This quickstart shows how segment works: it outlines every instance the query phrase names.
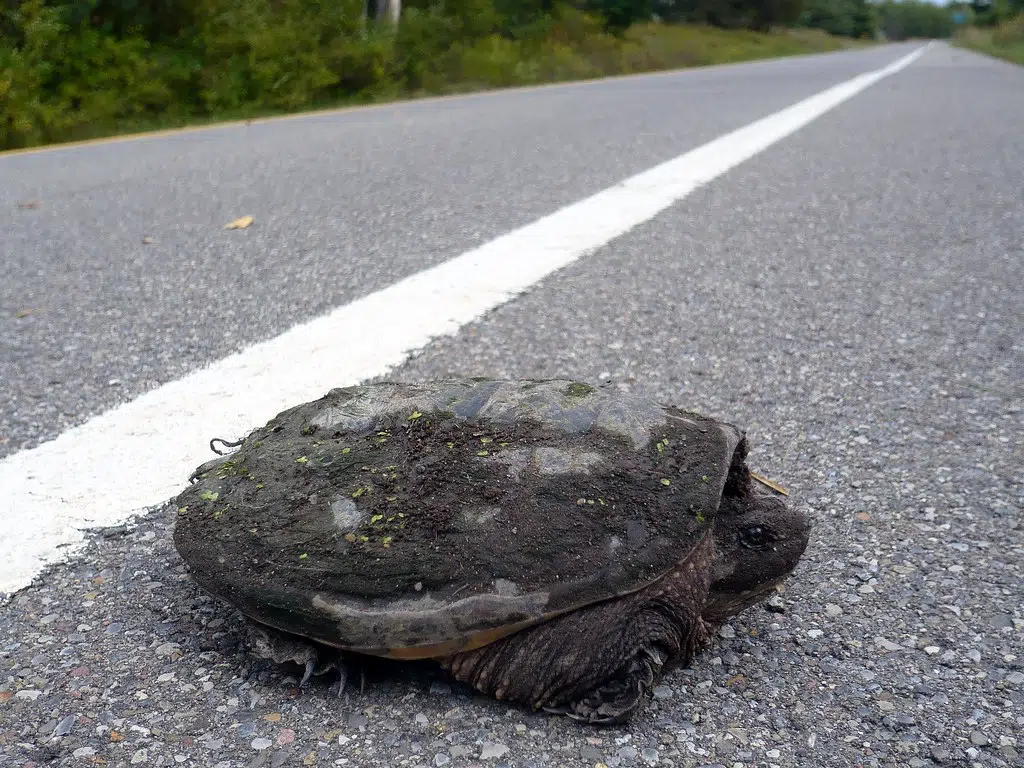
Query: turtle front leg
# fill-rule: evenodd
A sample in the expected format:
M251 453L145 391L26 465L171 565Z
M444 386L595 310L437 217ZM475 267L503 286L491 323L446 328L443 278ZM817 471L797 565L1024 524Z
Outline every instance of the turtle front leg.
M249 643L254 654L279 664L294 663L304 668L304 673L299 683L300 688L304 687L313 675L322 675L334 670L338 671L339 679L338 697L345 691L350 665L345 659L341 651L317 644L302 637L283 632L261 624L250 622L248 627ZM365 670L360 666L360 692L365 688Z
M557 714L564 714L574 720L594 724L614 724L626 721L649 697L651 692L660 680L667 659L657 647L644 647L641 652L629 660L617 674L588 694L560 707L544 707L545 711Z
M709 641L710 633L699 613L709 586L708 574L688 568L669 574L661 582L637 593L579 609L526 629L485 646L440 660L454 678L498 699L566 715L580 721L595 724L623 723L647 702L654 687L670 667L688 665L695 654Z

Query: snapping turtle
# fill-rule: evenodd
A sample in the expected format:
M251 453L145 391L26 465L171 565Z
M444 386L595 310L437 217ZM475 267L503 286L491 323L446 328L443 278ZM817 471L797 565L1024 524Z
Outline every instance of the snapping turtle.
M200 466L176 502L175 545L201 587L239 609L251 622L254 651L263 657L306 664L303 681L334 666L343 673L350 653L405 659L436 659L454 677L493 697L595 723L622 722L637 709L670 666L686 665L724 619L766 597L794 568L808 541L809 524L777 495L751 482L745 435L731 425L692 412L573 381L457 379L418 384L383 383L334 389L321 399L288 409L241 440L237 451Z

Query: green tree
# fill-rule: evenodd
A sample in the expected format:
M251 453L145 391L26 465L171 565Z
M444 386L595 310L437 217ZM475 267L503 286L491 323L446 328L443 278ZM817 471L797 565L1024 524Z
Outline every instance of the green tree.
M623 32L636 22L649 20L653 12L652 0L590 0L585 5L586 9L597 13L604 19L607 30L617 34Z
M749 26L752 29L766 32L775 26L794 24L800 17L803 9L803 0L753 0L752 5L753 12Z

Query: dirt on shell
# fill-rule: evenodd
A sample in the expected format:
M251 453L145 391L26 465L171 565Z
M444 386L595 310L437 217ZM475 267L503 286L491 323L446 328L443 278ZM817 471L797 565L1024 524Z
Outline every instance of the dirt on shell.
M429 597L446 603L480 593L516 595L538 591L564 592L563 602L582 589L595 599L631 589L665 572L704 535L712 521L732 461L733 474L746 472L741 455L736 459L720 430L667 425L639 452L622 437L597 431L575 436L534 421L498 424L459 420L450 413L411 413L381 418L371 430L355 433L316 427L295 408L250 435L236 453L205 472L177 500L176 546L204 583L231 600L231 585L244 584L248 594L344 596L378 606L397 600Z

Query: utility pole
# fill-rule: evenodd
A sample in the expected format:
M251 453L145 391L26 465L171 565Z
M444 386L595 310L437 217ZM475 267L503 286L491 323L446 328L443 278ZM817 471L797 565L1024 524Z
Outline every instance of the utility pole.
M379 23L385 20L393 24L398 24L401 13L401 0L376 0L376 20Z

